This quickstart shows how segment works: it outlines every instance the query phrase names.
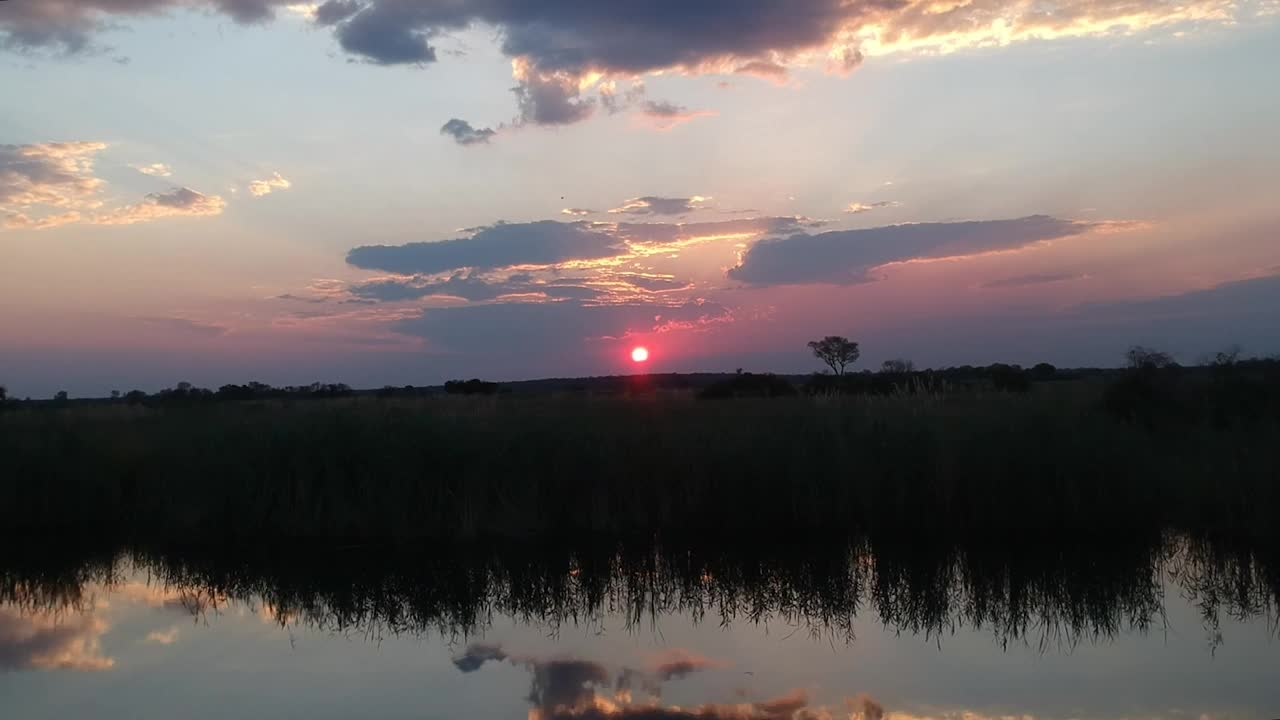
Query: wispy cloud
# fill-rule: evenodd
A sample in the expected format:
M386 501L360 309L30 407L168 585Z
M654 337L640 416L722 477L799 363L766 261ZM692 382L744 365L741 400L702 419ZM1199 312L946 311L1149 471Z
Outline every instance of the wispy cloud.
M895 207L900 204L896 201L880 201L869 203L853 202L847 205L842 211L847 214L863 214L877 209Z
M170 177L172 174L171 168L166 164L160 163L155 163L147 165L135 165L131 167L143 174L155 177Z
M620 206L609 210L609 213L635 215L681 215L703 209L712 198L695 195L687 198L680 198L648 196L629 199Z
M667 131L698 118L715 116L715 112L705 111L694 111L682 106L663 101L646 101L641 107L639 114L647 126L659 131Z
M146 195L142 202L118 209L94 219L94 224L111 225L128 225L154 221L159 219L181 217L209 217L219 215L225 210L226 202L222 197L205 195L197 191L185 187L162 193L153 193Z
M279 172L274 172L272 177L262 180L255 180L250 183L247 190L255 197L262 197L268 195L277 190L286 190L292 188L292 183L281 175Z
M1034 273L997 279L984 282L978 287L986 289L993 289L1016 288L1064 282L1085 279L1087 275L1079 273Z

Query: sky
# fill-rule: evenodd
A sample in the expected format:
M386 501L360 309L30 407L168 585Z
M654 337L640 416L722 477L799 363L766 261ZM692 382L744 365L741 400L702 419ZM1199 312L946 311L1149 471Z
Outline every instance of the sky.
M342 381L357 387L669 371L818 371L805 342L836 333L861 343L860 370L896 357L929 367L998 363L1116 366L1131 344L1155 345L1187 363L1237 344L1248 356L1280 353L1280 43L1280 0L971 0L544 0L2 0L0 11L0 382L15 396L87 395L255 380L279 385ZM629 360L636 345L651 351L642 369Z

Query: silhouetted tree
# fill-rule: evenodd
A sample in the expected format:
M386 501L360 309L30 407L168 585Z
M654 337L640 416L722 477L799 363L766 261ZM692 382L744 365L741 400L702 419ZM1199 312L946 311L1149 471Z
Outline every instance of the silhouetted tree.
M120 399L121 395L120 390L112 390L110 394L111 400L115 401Z
M1133 346L1126 354L1127 363L1131 369L1146 370L1156 370L1178 366L1172 356L1164 352L1141 346Z
M1056 377L1057 369L1054 365L1042 362L1034 366L1030 372L1033 378L1038 381L1050 380Z
M131 405L135 405L143 403L147 398L147 394L143 391L135 389L128 392L124 397L125 401Z
M914 372L915 368L913 362L909 360L901 358L887 360L882 363L881 372L893 374L904 374Z
M68 399L68 391L63 390L56 393L53 399L58 402L66 402Z
M465 382L455 380L446 382L444 386L446 393L451 394L458 394L471 395L476 394L489 395L497 393L501 387L496 383L482 381L474 378Z
M1019 365L993 364L987 370L993 386L997 391L1016 392L1026 392L1030 387L1030 382L1025 371Z
M823 361L838 376L844 376L846 366L855 362L860 357L860 350L857 342L853 342L842 336L826 336L822 340L809 342L808 346L817 358Z
M7 390L4 386L0 386L0 404L4 403L7 399Z

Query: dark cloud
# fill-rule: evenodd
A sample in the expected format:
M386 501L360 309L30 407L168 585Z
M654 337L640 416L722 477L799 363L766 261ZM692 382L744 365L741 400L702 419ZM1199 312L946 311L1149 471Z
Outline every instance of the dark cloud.
M488 661L504 661L509 657L501 646L485 644L473 644L468 646L463 654L453 659L453 664L461 671L465 673L473 672L481 668Z
M1035 273L998 279L985 282L980 285L982 289L991 289L1016 288L1070 281L1084 279L1087 275L1076 273Z
M548 265L573 260L600 259L618 254L624 249L620 240L608 232L583 222L566 223L540 221L529 223L499 224L483 228L469 238L427 243L420 242L397 246L366 246L355 248L348 253L347 263L360 268L386 271L404 275L444 273L463 268L490 269L523 265Z
M694 196L686 198L675 198L651 196L628 199L619 207L609 210L612 214L645 215L681 215L701 209L706 201L710 199L699 196Z
M528 699L535 706L548 713L554 713L563 709L588 706L594 698L597 688L610 687L612 678L606 668L598 663L581 660L567 659L563 660L535 661L528 663L533 675L532 685Z
M594 111L595 104L592 98L583 98L578 77L564 73L544 74L524 63L516 61L514 74L518 84L511 90L516 94L519 113L518 122L552 126L572 124L590 117Z
M68 54L80 52L92 47L92 35L112 25L117 18L151 15L192 5L205 6L229 16L238 23L257 23L273 19L276 9L296 0L18 0L0 3L0 47L21 50L46 49Z
M996 33L1011 42L1025 39L1099 34L1098 28L1122 28L1127 33L1190 23L1210 16L1224 23L1236 23L1243 11L1222 12L1220 0L1169 3L1162 0L1060 0L1031 4L1009 0L963 4L938 12L932 0L739 0L735 2L660 0L645 3L564 0L327 0L314 9L315 23L331 29L341 49L358 60L379 65L427 65L437 61L436 38L480 25L497 30L502 52L513 60L519 123L563 125L589 118L598 104L613 112L619 108L610 84L612 78L631 78L651 72L744 73L784 82L788 65L825 57L829 71L850 73L865 57L853 39L873 30L882 52L901 50L920 52L989 45ZM0 48L75 53L94 47L91 36L123 19L157 14L171 9L206 8L243 23L265 22L296 0L12 0L0 3Z
M454 117L444 124L440 130L441 134L449 135L460 145L468 146L478 144L487 144L496 131L489 128L474 128L469 122Z
M314 20L318 25L327 26L333 25L350 17L360 10L362 6L358 0L327 0L315 9Z
M700 238L750 238L790 233L815 225L812 221L794 217L763 217L696 223L611 223L542 221L526 223L502 223L470 229L472 237L434 242L417 242L396 246L361 246L348 252L347 263L363 269L384 271L403 276L431 276L466 269L485 271L524 265L549 266L574 261L591 261L625 256L635 248L694 241ZM616 212L670 214L680 207L696 208L703 198L649 198L634 199Z
M730 278L754 285L803 284L807 283L850 284L873 280L870 270L890 263L918 259L930 259L1020 248L1036 243L1080 234L1089 231L1095 225L1043 216L1031 216L1010 220L907 224L868 229L826 232L814 235L802 233L783 238L759 241L750 247L736 266L727 272Z

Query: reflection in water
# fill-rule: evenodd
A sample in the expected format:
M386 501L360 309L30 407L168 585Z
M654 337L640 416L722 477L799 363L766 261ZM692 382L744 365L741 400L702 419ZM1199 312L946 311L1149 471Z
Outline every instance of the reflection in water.
M0 607L0 670L16 670L29 669L50 670L59 669L89 671L108 670L114 665L114 660L101 654L100 638L109 628L108 624L91 612L73 612L60 615L51 613L22 613L15 609Z
M115 703L97 717L219 717L217 705L188 704L203 694L234 694L247 717L275 692L282 714L313 719L350 717L360 703L381 702L386 717L527 717L531 720L904 720L1030 716L1040 720L1067 718L1166 717L1176 720L1271 717L1274 653L1260 636L1273 637L1280 580L1274 550L1204 538L1153 536L1097 547L1084 543L943 544L898 538L733 547L622 542L532 547L527 545L450 547L411 552L381 548L289 548L215 553L138 547L90 552L0 546L0 715L52 719ZM160 688L180 706L138 712L132 685ZM668 634L657 649L638 653L639 637ZM49 703L46 693L73 696L79 687L79 702ZM1168 663L1170 636L1183 651Z
M430 553L361 549L304 553L210 554L139 549L84 557L73 553L41 558L20 551L21 565L0 562L0 599L13 617L34 617L30 610L63 612L92 605L94 589L195 615L238 601L280 624L298 623L324 631L357 631L376 637L434 631L449 639L474 635L502 615L555 631L564 623L589 624L608 614L621 614L632 628L666 614L757 623L778 619L816 634L854 641L854 619L867 610L892 629L938 640L962 627L988 630L1002 643L1028 642L1043 650L1064 649L1131 631L1144 631L1163 623L1166 584L1172 584L1200 613L1211 641L1216 641L1219 618L1273 617L1280 591L1280 573L1271 553L1200 538L1160 536L1127 543L1089 544L944 545L914 542L860 540L811 546L701 547L596 544L583 547L465 547ZM7 629L1 637L10 646L20 637L71 637L69 625L39 636ZM145 573L146 582L123 577L128 566ZM672 676L695 669L676 664L668 671ZM92 625L79 628L80 636L91 634Z

